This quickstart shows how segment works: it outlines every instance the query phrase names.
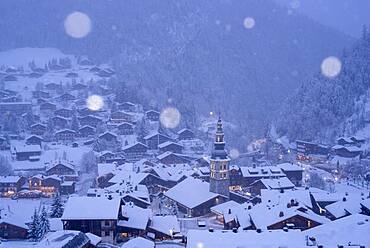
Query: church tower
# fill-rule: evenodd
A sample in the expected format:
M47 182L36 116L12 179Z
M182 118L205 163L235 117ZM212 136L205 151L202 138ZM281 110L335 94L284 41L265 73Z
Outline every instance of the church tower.
M223 130L221 118L219 117L217 124L217 128L215 137L214 146L211 156L210 161L210 191L224 196L229 197L229 186L230 182L229 175L229 163L230 159L225 149L224 133Z

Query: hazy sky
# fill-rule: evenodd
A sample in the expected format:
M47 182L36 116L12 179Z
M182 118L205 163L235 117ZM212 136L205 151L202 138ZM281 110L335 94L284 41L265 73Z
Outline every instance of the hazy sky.
M370 0L274 0L281 4L286 5L289 9L303 13L313 19L323 24L330 26L355 37L360 37L363 24L370 25Z

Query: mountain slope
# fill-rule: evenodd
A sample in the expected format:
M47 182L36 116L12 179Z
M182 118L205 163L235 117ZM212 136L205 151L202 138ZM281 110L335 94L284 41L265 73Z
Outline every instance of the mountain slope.
M296 93L287 100L277 121L277 127L281 134L287 134L289 138L294 139L298 138L302 139L324 141L328 142L341 135L351 135L362 129L369 119L369 107L370 71L370 31L367 30L364 35L349 51L345 52L341 58L342 62L342 69L340 74L334 79L330 79L318 74L303 83Z
M117 1L77 1L67 0L60 3L42 0L27 0L11 1L1 1L0 6L4 10L3 17L4 22L0 22L0 32L6 35L7 39L0 39L0 48L6 49L23 46L47 46L61 48L64 52L76 54L86 54L95 59L104 61L109 57L119 73L120 79L138 89L137 100L160 107L166 104L168 99L182 112L185 120L196 114L205 115L211 111L221 111L224 117L236 124L240 131L248 136L237 140L244 145L252 135L259 136L263 134L266 124L272 119L282 100L286 98L290 92L298 87L300 81L318 69L323 58L327 56L340 54L342 48L353 42L350 38L296 14L290 14L283 8L270 1L244 0L210 0L206 1L188 0L165 0L161 1L149 0L139 2L135 0ZM89 15L93 24L92 32L84 39L72 39L64 33L63 24L65 16L76 10L83 11ZM251 29L244 28L243 22L246 17L253 17L256 25Z

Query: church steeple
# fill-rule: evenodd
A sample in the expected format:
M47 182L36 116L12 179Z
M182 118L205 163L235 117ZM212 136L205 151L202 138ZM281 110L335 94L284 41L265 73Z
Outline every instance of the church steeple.
M229 196L229 162L230 160L227 153L225 149L225 144L223 128L222 121L220 117L218 118L216 131L214 143L214 147L211 154L210 165L210 172L211 170L210 179L210 191L227 197Z
M224 137L223 126L222 121L220 115L219 118L217 122L217 127L216 131L214 144L214 148L212 152L212 159L216 159L217 158L222 159L226 159L227 158L227 154L225 150L225 144Z

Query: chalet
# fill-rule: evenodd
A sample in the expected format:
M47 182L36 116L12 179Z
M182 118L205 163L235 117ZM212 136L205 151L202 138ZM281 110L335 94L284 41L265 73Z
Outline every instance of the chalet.
M161 134L157 132L156 133L150 134L144 137L146 144L150 150L154 150L158 149L158 145L163 143L167 141L171 141L173 140L169 137L165 135Z
M57 97L60 101L71 101L76 100L76 97L69 93L65 93Z
M94 234L88 233L83 233L79 231L67 230L58 230L56 231L52 231L47 233L43 239L38 243L37 242L37 247L42 247L65 248L70 247L77 248L94 248L98 247L102 239Z
M74 141L74 140L76 136L76 132L74 130L68 129L62 129L64 130L60 130L56 132L55 132L54 136L57 141Z
M82 57L78 59L78 64L84 66L93 66L94 64L89 58L85 57Z
M153 233L156 240L161 240L172 239L175 235L180 233L180 227L179 222L176 216L174 215L167 215L165 216L153 216L151 219L150 224L148 227L148 232Z
M3 81L5 82L9 82L18 81L18 78L14 75L7 75L3 77Z
M16 176L0 176L0 195L3 197L8 197L12 196L21 190L22 186L25 184L26 180L24 177Z
M179 144L175 143L171 141L167 141L158 145L159 151L164 153L165 152L171 152L179 154L181 154L184 147Z
M101 69L99 67L95 66L93 67L88 71L92 72L96 73L94 72L99 72Z
M97 157L98 157L99 164L100 163L106 163L106 161L114 158L115 157L115 153L114 153L110 151L103 151L99 153Z
M77 111L80 116L95 115L97 113L99 113L99 111L93 111L86 107L81 107L83 108L78 108ZM84 106L86 103L86 101L84 101Z
M77 90L77 91L86 89L87 87L87 85L81 83L77 83L72 85L72 90Z
M95 128L100 124L102 123L102 119L93 115L85 115L87 116L79 117L79 122L81 126L83 126L87 125Z
M41 104L40 105L40 111L45 111L43 112L47 111L52 112L56 110L57 106L54 104L49 102L45 102Z
M38 72L32 72L27 75L29 78L39 78L43 76L43 74Z
M65 76L65 77L70 78L77 78L78 77L78 73L74 72L68 72Z
M113 143L117 142L117 135L108 131L106 132L102 133L104 134L99 135L99 140L103 140L107 142L108 143Z
M75 188L76 182L72 181L67 181L63 182L60 186L60 194L63 195L67 195L74 194L75 192Z
M63 162L59 161L57 162L48 168L46 170L46 175L56 175L60 176L71 175L76 175L76 172L74 168L74 165L68 162L64 161Z
M65 108L60 108L62 109L58 109L54 111L54 115L56 116L60 116L66 118L71 118L73 114L73 110Z
M146 115L146 119L150 120L151 121L158 121L159 119L160 113L158 111L152 110L150 110L145 113Z
M336 140L338 145L345 146L351 146L356 144L356 141L352 139L349 137L340 137Z
M118 222L118 227L119 237L122 239L126 239L130 237L134 237L142 235L146 233L150 218L151 213L151 209L144 209L136 206L132 204L127 204L122 206L122 218Z
M194 132L189 129L185 128L186 129L181 129L181 130L177 132L178 136L178 140L191 140L195 138Z
M302 186L303 172L303 168L300 166L296 164L290 163L281 163L283 164L278 164L277 167L279 167L286 176L294 185L298 187Z
M91 136L95 134L96 132L95 128L91 126L87 125L84 125L86 126L81 126L83 127L79 128L79 132L80 136L85 137Z
M122 148L122 150L124 153L127 159L139 159L143 157L147 152L148 148L148 146L139 142L138 142L131 145L128 145Z
M41 146L42 141L43 143L43 138L37 135L32 135L27 138L26 139L26 144L29 145L37 145Z
M101 237L103 242L107 242L112 244L115 243L115 238L118 233L117 228L117 223L122 214L121 207L121 202L120 198L92 197L70 197L65 205L63 215L61 218L65 230L77 230L86 233L91 233Z
M114 73L113 71L106 69L101 69L98 73L97 71L97 75L101 77L111 77Z
M342 157L349 158L353 158L359 156L360 156L363 154L363 150L360 148L356 146L350 146L336 145L332 147L332 150L334 154L339 156Z
M134 112L136 108L136 105L134 103L128 102L124 102L118 105L118 109L121 110L129 112Z
M323 145L311 142L299 140L296 140L297 152L297 158L300 159L304 159L310 156L311 155L322 155L326 156L329 154L330 150L328 146Z
M61 84L57 84L52 82L53 83L49 83L44 86L46 90L53 91L57 91L62 90L62 86Z
M24 113L32 113L32 104L29 102L0 102L0 114L1 116L5 113L11 112L12 113L19 116L23 114Z
M133 125L131 123L123 122L124 123L121 123L117 126L118 132L120 135L130 135L134 134L134 132Z
M0 150L6 150L10 148L9 143L7 139L8 138L6 138L2 136L0 136Z
M16 160L20 161L29 160L39 160L41 153L41 149L40 145L26 145L22 146L21 145L17 146L14 146L13 149L13 153L15 154Z
M39 175L35 175L28 179L29 190L34 191L32 190L40 191L45 196L52 196L59 192L60 190L61 181L62 181L58 176L54 175L49 176Z
M190 162L191 161L178 154L176 154L168 151L164 153L157 156L157 158L160 162L160 163L168 165L175 164L185 164Z
M0 98L0 102L18 102L22 99L18 96L8 96L10 97L6 97Z
M122 111L116 111L112 113L111 112L110 119L113 122L119 123L122 122L130 122L134 121L134 116L132 114Z
M69 125L69 120L66 118L59 116L55 116L51 118L52 124L53 122L53 127L58 128L67 128Z
M9 66L5 71L7 73L15 73L19 72L19 70L13 66Z
M37 99L42 98L50 98L50 93L45 91L37 90L35 91L33 91L32 94L33 98Z
M277 190L281 190L292 189L296 186L286 177L280 177L282 178L274 179L261 179L255 182L250 185L250 190L252 194L256 195L260 195L262 189Z
M205 182L201 180L190 177L184 180L163 194L176 204L180 212L185 213L189 217L195 217L204 215L210 213L210 208L226 201L226 198L218 194L213 193L209 191L209 183ZM188 193L192 192L192 197L185 197L190 194Z
M47 126L43 124L39 123L38 123L31 125L30 129L31 133L31 134L36 135L42 136L46 132Z
M241 182L239 182L239 185L246 187L250 186L253 183L261 179L277 179L282 177L286 177L286 176L280 168L275 166L264 166L258 167L254 166L252 167L240 167L240 168L242 175Z
M11 217L10 217L3 219L2 217L0 220L0 238L7 240L14 240L27 239L28 237L28 226L24 223L21 221L16 220L18 219Z

